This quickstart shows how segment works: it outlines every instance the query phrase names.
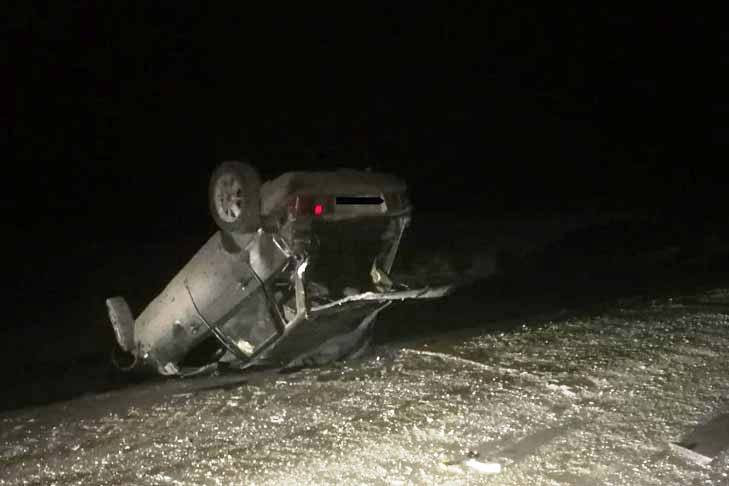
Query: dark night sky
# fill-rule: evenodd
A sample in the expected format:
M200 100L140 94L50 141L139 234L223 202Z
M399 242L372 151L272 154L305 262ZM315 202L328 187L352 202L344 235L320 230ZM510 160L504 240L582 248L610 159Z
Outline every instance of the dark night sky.
M475 2L454 7L342 8L336 11L303 9L266 12L176 4L160 7L101 6L94 1L18 10L10 15L14 97L7 121L18 184L3 196L18 229L63 229L59 237L74 240L69 229L108 236L213 230L206 206L207 177L220 160L248 157L268 178L288 169L371 166L400 174L410 181L416 205L422 209L470 210L494 214L504 211L570 208L581 205L637 207L705 194L716 178L696 156L695 147L709 140L695 121L706 107L697 74L708 53L704 48L706 14L661 10L640 12L601 8L513 8L506 2Z
M571 9L551 1L538 8L513 7L511 1L441 2L438 8L408 1L397 7L354 6L346 1L337 9L282 4L269 11L252 11L251 2L162 3L76 1L68 2L19 2L5 13L0 57L3 61L0 143L9 149L3 163L3 242L12 245L3 264L1 343L10 374L26 380L16 367L46 350L72 342L98 353L113 339L103 300L123 294L138 313L216 229L207 208L207 186L212 169L223 160L247 158L268 178L288 170L367 166L401 175L409 182L416 211L456 218L463 213L505 218L581 208L647 210L679 218L666 224L669 239L677 227L684 241L726 230L724 173L729 105L726 95L729 50L721 50L729 38L709 25L727 17L695 10L687 3L673 9L597 7L586 1ZM472 229L486 239L492 229L486 224ZM581 253L580 239L569 251ZM624 231L615 241L633 238ZM31 348L39 337L45 347ZM711 219L711 230L700 227Z

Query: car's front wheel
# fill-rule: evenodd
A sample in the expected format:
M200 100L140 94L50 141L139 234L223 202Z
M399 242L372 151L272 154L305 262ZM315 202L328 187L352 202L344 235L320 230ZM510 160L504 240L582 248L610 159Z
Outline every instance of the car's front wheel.
M229 232L244 233L256 231L260 226L261 222L260 209L260 193L261 179L256 169L250 164L237 161L227 161L219 165L212 174L209 186L209 203L211 214L219 228Z

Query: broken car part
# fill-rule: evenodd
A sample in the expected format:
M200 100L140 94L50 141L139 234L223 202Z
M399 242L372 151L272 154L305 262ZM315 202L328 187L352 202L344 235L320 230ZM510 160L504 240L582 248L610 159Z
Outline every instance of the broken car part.
M183 366L186 356L212 338L219 349L210 360L242 368L256 365L285 366L311 359L338 359L365 343L378 313L396 300L443 297L453 289L452 285L411 290L394 282L389 276L412 211L405 183L392 175L352 170L321 172L289 172L262 184L257 171L248 163L232 161L222 163L213 173L209 185L209 207L219 229L201 248L135 320L123 297L108 298L106 303L119 347L133 357L125 369L150 368L165 376L186 373Z

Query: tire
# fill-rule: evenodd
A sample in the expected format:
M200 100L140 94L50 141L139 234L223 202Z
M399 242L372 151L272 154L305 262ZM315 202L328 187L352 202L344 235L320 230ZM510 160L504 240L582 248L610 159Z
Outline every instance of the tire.
M248 233L256 231L261 226L260 203L260 195L261 179L256 169L250 164L237 161L226 161L219 165L214 171L211 177L209 187L209 207L211 214L217 225L221 230L234 233Z

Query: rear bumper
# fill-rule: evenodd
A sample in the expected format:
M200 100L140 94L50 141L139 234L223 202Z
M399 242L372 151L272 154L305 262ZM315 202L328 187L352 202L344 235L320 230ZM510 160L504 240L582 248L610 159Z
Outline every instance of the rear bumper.
M449 294L457 287L453 285L389 292L367 292L347 297L300 312L286 324L284 331L264 346L244 367L265 364L273 366L287 366L294 362L300 362L302 357L324 353L330 355L329 359L336 359L357 348L368 335L378 313L394 302L415 299L428 299L439 298Z

